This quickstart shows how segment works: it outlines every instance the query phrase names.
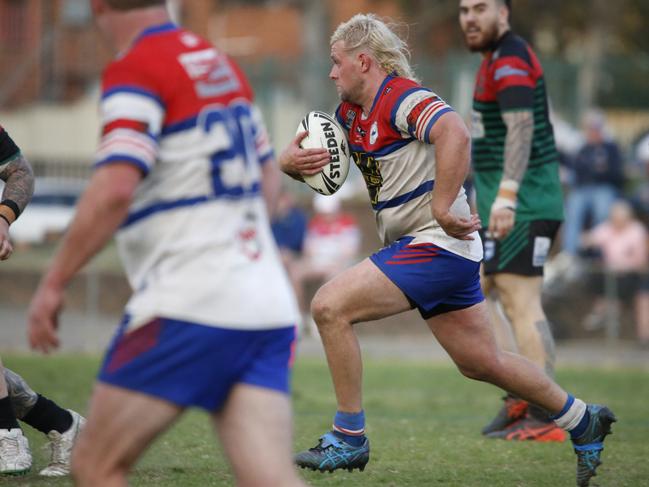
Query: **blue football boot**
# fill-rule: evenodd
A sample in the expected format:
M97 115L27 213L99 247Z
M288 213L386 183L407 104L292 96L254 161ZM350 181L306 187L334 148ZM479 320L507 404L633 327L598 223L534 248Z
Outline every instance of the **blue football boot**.
M332 432L328 432L319 439L318 445L308 450L296 454L295 459L295 463L300 467L315 470L332 472L338 469L348 469L350 472L357 467L362 472L369 460L369 441L366 437L360 446L353 446L347 443Z
M597 467L602 463L600 459L604 446L603 442L606 436L611 433L611 424L617 420L614 414L605 406L589 404L586 408L590 414L590 420L586 430L580 437L572 440L575 452L577 455L577 470L576 485L579 487L588 487L591 477L595 476Z

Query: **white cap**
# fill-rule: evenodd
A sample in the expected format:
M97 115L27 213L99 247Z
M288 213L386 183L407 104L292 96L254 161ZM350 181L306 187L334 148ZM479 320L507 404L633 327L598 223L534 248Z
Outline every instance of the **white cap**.
M326 214L333 214L339 212L341 208L341 198L335 194L326 196L318 193L313 197L313 205L314 209L317 213Z

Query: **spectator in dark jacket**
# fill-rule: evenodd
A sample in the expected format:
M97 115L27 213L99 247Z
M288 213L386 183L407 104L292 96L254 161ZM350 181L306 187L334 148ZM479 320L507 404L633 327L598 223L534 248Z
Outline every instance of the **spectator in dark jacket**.
M589 216L591 225L596 225L608 219L609 210L619 194L624 182L623 161L619 147L616 142L605 137L605 120L603 114L598 111L591 111L584 118L583 127L586 142L576 155L571 164L572 174L572 184L567 198L563 240L563 250L570 255L574 255L578 252L582 231L586 229Z

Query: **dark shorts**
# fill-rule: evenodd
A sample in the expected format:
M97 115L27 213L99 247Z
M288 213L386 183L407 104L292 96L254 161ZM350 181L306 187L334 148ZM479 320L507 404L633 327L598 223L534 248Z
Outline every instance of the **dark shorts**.
M641 272L605 273L601 271L594 271L589 274L588 279L587 288L594 294L600 296L608 296L613 298L628 299L633 298L638 292L645 293L649 292L649 276L645 273Z
M543 268L561 223L556 220L534 220L536 221L517 222L508 236L502 241L486 238L486 229L482 229L480 233L484 248L484 274L507 273L529 276L543 276Z
M158 318L141 327L127 333L128 317L124 318L107 353L98 378L102 382L158 397L183 407L199 407L212 412L221 408L235 384L244 383L274 390L288 394L290 389L290 370L292 365L295 340L295 327L263 330L244 330L220 328L164 318Z
M465 258L429 243L410 244L414 237L404 237L370 256L371 260L407 297L413 308L417 308L424 319L446 312L467 308L485 300L481 290L479 271L480 263Z

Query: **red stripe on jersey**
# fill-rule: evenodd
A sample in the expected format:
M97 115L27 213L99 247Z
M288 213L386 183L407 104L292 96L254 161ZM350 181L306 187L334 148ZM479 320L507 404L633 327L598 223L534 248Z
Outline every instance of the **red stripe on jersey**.
M143 133L147 133L149 127L147 123L140 121L120 119L109 122L105 125L102 130L102 135L105 135L115 129L122 128L130 129L139 132Z
M424 110L430 105L435 102L442 103L438 97L431 97L431 98L424 100L420 102L412 109L407 117L408 126L415 128L417 121Z
M428 107L424 113L423 118L419 124L419 127L416 135L418 139L422 140L426 139L426 134L424 133L430 121L439 110L443 108L446 104L440 101Z
M400 253L396 254L391 258L398 259L410 259L414 257L424 257L429 258L437 255L437 253L423 252L420 252L416 253Z

